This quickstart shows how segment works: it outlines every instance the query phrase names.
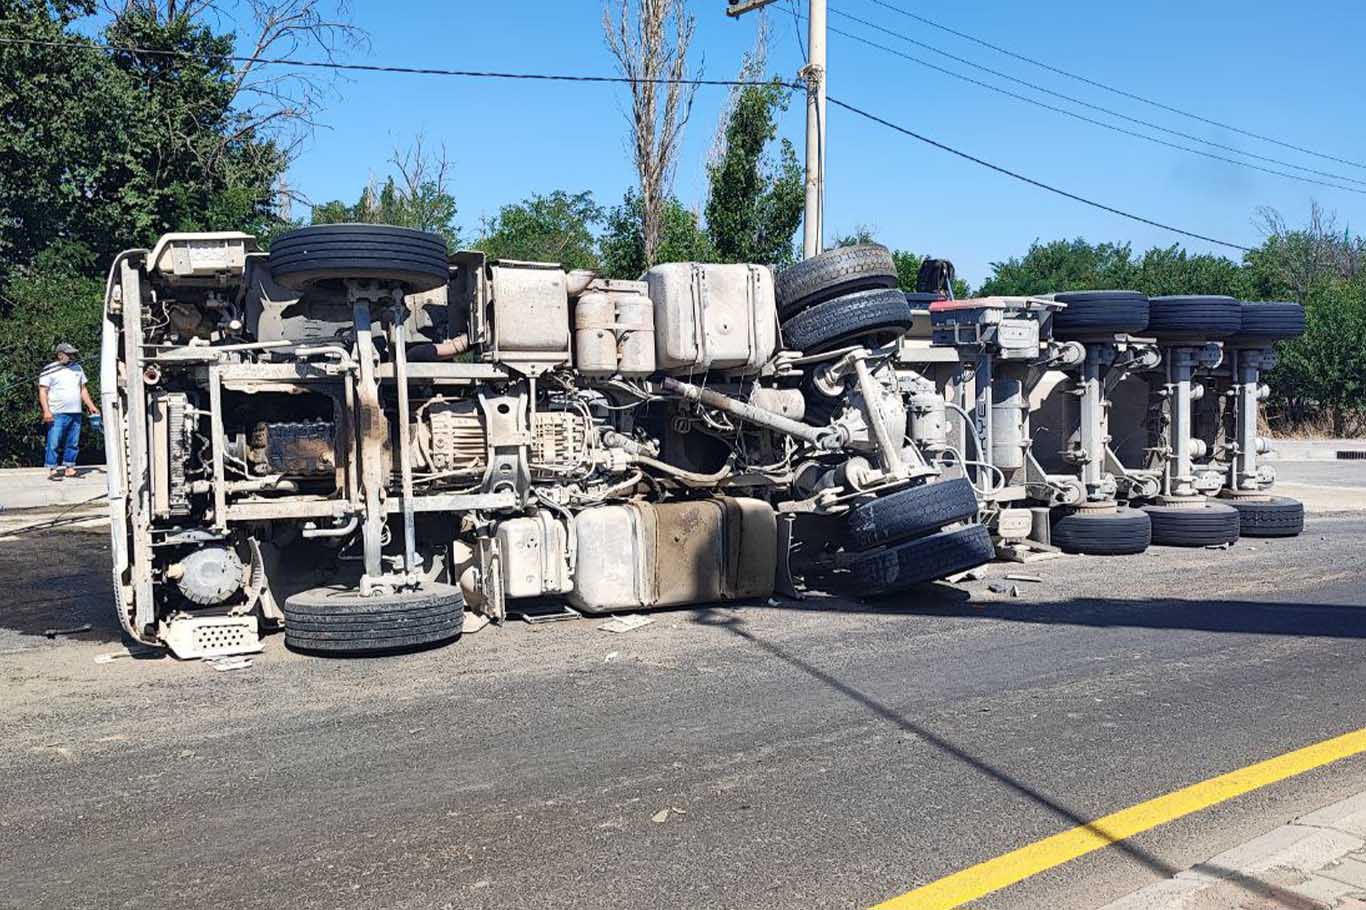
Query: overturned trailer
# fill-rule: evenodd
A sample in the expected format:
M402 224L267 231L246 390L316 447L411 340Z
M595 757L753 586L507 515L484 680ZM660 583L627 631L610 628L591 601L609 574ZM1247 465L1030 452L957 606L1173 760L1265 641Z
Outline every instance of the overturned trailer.
M253 650L264 632L282 628L289 646L318 653L382 651L447 641L459 635L467 610L500 622L516 604L557 598L586 613L765 597L806 573L858 593L886 593L979 565L995 552L967 478L945 479L942 461L916 442L896 345L914 319L884 250L867 246L779 276L763 265L663 264L634 281L608 280L552 264L490 260L476 251L450 254L440 237L384 225L335 225L300 229L276 240L267 254L243 233L174 234L118 257L108 278L100 383L110 477L114 587L119 618L132 638L189 657ZM862 267L840 267L847 256L864 257Z

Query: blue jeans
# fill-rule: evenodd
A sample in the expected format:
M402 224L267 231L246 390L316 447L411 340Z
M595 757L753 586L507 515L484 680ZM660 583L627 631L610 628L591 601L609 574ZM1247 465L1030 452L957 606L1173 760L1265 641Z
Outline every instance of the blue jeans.
M50 469L57 467L60 453L60 462L63 467L75 467L78 455L82 416L80 412L74 413L58 413L53 415L53 421L47 431L45 466Z

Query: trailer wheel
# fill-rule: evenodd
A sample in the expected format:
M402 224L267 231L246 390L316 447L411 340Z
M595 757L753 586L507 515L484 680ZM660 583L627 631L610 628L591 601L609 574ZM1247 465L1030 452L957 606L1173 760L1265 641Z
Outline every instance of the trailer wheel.
M1226 343L1226 347L1259 347L1268 346L1276 341L1298 337L1304 334L1306 327L1306 319L1303 307L1298 303L1282 301L1252 302L1241 302L1241 328Z
M940 579L987 563L995 557L995 550L988 529L977 523L949 530L945 530L856 557L849 566L860 594L874 596L897 592L919 584Z
M1101 334L1125 333L1136 334L1147 328L1149 316L1148 298L1139 292L1123 290L1095 290L1057 293L1051 296L1057 301L1068 305L1053 317L1053 334L1058 337L1083 336Z
M1238 332L1242 324L1243 304L1234 298L1223 296L1166 296L1149 298L1149 320L1145 332L1162 340L1200 340L1225 338Z
M1237 510L1240 516L1240 535L1247 537L1292 537L1301 534L1304 526L1304 505L1297 500L1286 497L1271 497L1263 500L1259 499L1230 498L1223 501Z
M269 263L273 281L295 291L322 285L335 284L343 280L375 280L400 284L410 292L423 292L439 287L449 281L449 263L446 242L441 236L416 230L386 225L354 224L337 224L303 228L284 234L271 244Z
M334 654L382 653L410 649L452 640L460 634L463 622L464 600L460 587L434 584L417 591L365 597L355 589L338 585L310 589L290 596L284 603L286 645L293 649Z
M1083 509L1067 512L1054 519L1051 526L1051 539L1053 544L1068 553L1094 555L1130 555L1144 552L1151 543L1151 521L1143 511L1122 507L1112 511L1101 511Z
M781 327L785 347L808 354L819 353L856 342L865 342L876 346L895 340L912 326L912 314L904 294L895 290L867 290L845 295L810 306L786 321Z
M891 253L886 247L876 244L863 244L830 250L792 265L778 273L775 280L775 296L780 315L786 320L808 306L858 291L896 288L898 283L897 270Z
M1180 506L1170 505L1146 506L1143 510L1149 517L1152 527L1152 542L1156 545L1197 547L1217 545L1235 542L1240 536L1240 512L1232 506L1214 502L1206 502L1199 506Z
M916 537L935 531L949 524L974 518L978 510L977 498L971 483L965 478L955 478L900 490L853 508L848 515L848 545L851 550L862 551Z

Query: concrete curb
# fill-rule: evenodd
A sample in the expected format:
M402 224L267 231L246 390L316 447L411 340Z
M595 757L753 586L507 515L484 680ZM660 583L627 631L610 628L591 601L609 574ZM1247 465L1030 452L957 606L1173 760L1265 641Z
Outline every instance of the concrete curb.
M1271 440L1273 454L1271 461L1333 461L1340 460L1338 452L1362 453L1361 455L1348 457L1366 457L1366 439L1332 439L1324 440L1278 439Z
M1174 878L1157 882L1105 906L1099 910L1200 910L1280 907L1366 910L1366 792L1322 808L1177 874Z

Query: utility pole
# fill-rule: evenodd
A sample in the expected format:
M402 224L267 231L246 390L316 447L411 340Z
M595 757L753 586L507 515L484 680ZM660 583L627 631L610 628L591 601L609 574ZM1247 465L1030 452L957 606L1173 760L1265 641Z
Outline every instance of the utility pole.
M799 72L807 87L805 169L805 205L803 223L803 254L806 259L820 253L822 248L824 179L825 175L827 88L826 79L826 0L808 0L808 58L806 66ZM728 0L727 14L734 18L760 8L775 0Z

